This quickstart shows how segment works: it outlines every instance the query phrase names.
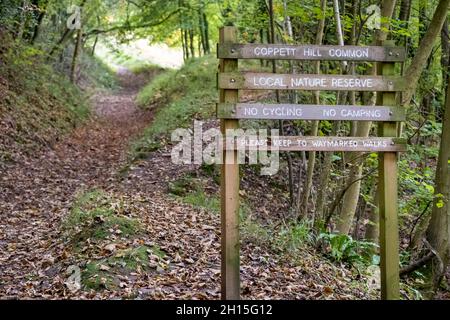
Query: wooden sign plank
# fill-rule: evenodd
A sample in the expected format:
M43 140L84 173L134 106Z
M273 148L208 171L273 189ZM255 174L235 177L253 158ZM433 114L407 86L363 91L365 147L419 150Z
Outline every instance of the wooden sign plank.
M360 46L329 46L307 45L258 44L220 44L217 50L218 54L218 58L245 59L262 59L269 60L273 59L280 60L293 60L352 61L383 62L403 62L406 58L406 50L402 47Z
M341 75L322 75L288 74L253 73L231 72L233 73L220 73L218 76L218 85L220 89L239 89L262 90L298 90L315 91L319 90L338 91L379 91L390 92L403 91L405 88L405 83L403 77L391 76L363 76Z
M404 108L398 107L372 106L344 105L310 105L288 104L243 103L229 104L222 103L217 105L217 117L224 119L261 119L284 120L339 120L362 121L390 121L394 122L406 120L406 114Z
M337 151L360 152L405 152L407 148L405 139L394 138L362 137L316 137L294 136L282 136L268 140L258 139L258 137L251 137L247 136L242 138L232 138L226 140L224 145L227 151L229 146L233 146L234 150L238 149L243 150L254 150L266 146L269 150L274 146L275 150L284 151Z

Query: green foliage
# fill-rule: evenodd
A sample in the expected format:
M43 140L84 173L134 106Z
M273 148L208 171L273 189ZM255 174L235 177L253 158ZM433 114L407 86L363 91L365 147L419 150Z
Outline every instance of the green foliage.
M176 83L172 80L176 77L178 71L174 70L168 70L155 78L154 80L142 90L137 97L136 101L139 106L143 108L148 107L157 103L161 103L169 101L177 92L184 89L180 87L176 87ZM171 88L167 88L168 85L174 86Z
M402 194L404 194L400 202L400 215L408 217L418 215L422 213L434 198L434 171L429 167L421 167L411 166L411 159L402 159L399 163L399 184ZM413 157L414 153L410 155Z
M209 212L216 214L220 214L220 199L216 196L211 196L207 195L204 191L195 191L195 192L187 194L182 198L183 202L199 208L203 208Z
M214 195L210 195L205 192L201 181L189 174L188 174L168 184L169 193L175 196L180 198L183 202L191 205L197 208L201 208L205 209L209 212L216 214L220 213L220 201L218 197Z
M98 88L113 89L118 88L118 80L115 72L105 63L101 60L95 56L87 55L82 55L82 60L81 67L85 76L92 87Z
M302 248L307 244L312 242L312 231L309 226L307 222L301 222L299 223L295 223L283 226L277 235L274 242L275 246L280 249L284 251L295 251Z
M150 70L160 70L160 67L143 58L139 56L140 51L134 52L134 51L132 46L127 46L127 44L116 43L113 39L107 38L106 40L100 41L97 47L96 53L102 60L107 62L108 66L116 72L120 72L122 69L126 69L136 74L140 74L146 72Z
M371 265L374 261L373 251L378 246L374 244L369 242L353 240L350 236L343 234L325 233L319 234L318 240L324 241L327 246L327 251L329 255L334 261L341 262L345 262L353 264L364 264Z
M177 196L184 196L193 191L195 191L200 188L199 187L199 183L194 179L194 177L188 174L179 179L172 182L169 182L168 189L169 187L169 193L170 193Z

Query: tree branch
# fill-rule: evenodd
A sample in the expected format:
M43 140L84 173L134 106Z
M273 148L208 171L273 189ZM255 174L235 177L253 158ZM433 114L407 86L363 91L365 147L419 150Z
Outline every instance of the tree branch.
M123 25L117 26L107 29L99 30L101 29L94 29L86 33L87 38L88 37L94 35L103 34L112 32L125 29L128 30L133 30L152 27L163 24L165 22L171 18L171 17L180 12L180 9L177 9L169 14L165 17L157 22L153 22L136 25Z

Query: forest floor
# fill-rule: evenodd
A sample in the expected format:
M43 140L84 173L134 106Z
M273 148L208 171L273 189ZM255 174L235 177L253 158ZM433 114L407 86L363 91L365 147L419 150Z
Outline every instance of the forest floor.
M2 222L0 226L0 299L35 298L57 299L64 298L97 299L125 298L140 299L220 299L220 214L184 202L168 192L170 183L199 170L194 166L177 166L171 163L169 147L153 152L148 158L129 166L128 152L130 144L151 122L155 110L143 111L137 108L134 101L137 93L153 74L142 74L137 76L125 70L120 70L121 89L114 92L100 92L93 97L94 117L50 148L30 156L24 156L17 162L6 167L0 177L0 208ZM254 240L251 236L244 236L241 255L242 297L248 299L367 299L378 297L378 290L368 290L368 280L344 267L337 266L307 247L294 257L277 252L263 242ZM206 193L216 193L217 186L207 184L203 187ZM103 214L97 215L89 206L107 207ZM80 213L93 212L92 220L80 218ZM76 220L79 225L69 225L68 216ZM97 228L97 233L89 233L88 228ZM111 213L116 221L109 224ZM87 194L87 200L78 200Z

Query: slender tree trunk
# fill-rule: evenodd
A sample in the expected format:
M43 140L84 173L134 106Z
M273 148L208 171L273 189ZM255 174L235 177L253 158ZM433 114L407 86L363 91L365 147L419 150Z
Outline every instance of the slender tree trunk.
M185 43L184 38L184 31L181 27L180 29L180 37L182 46L183 54L183 60L185 61L187 60L186 55Z
M203 14L202 1L200 0L199 2L199 6L200 8L198 12L199 28L199 40L203 49L203 52L206 53L205 34L205 30L204 32L205 26L204 28Z
M337 229L339 233L348 234L352 225L353 218L355 214L358 203L361 185L361 181L359 180L351 185L351 186L345 193L339 220L337 222ZM354 181L361 178L363 169L364 157L362 157L362 153L354 152L349 162L350 170L347 181ZM357 123L356 137L367 137L370 131L371 125L370 121Z
M374 243L378 243L379 237L379 211L378 204L379 194L377 189L378 187L374 184L373 188L375 188L374 192L374 205L370 208L368 217L368 221L365 232L365 238L366 240Z
M412 0L402 0L400 6L399 19L401 22L401 27L405 29L409 29L409 22L411 14L411 6ZM410 46L411 37L405 36L403 37L402 38L402 44L408 49ZM402 75L403 73L404 63L402 63Z
M445 270L449 263L450 259L450 171L450 116L450 86L448 86L442 130L439 158L436 172L435 189L436 199L432 211L430 223L426 235L429 243L436 251L438 255L433 262L433 280L434 288L437 288Z
M333 0L334 10L334 16L336 24L336 31L338 42L338 43L340 46L344 46L345 45L344 41L343 30L341 20L340 9L339 0Z
M399 20L406 22L408 22L410 17L411 7L411 0L402 0L400 5Z
M34 45L40 34L42 24L46 15L47 2L44 2L44 3L41 9L40 7L40 12L38 16L36 24L34 28L33 34L30 41L31 44Z
M199 15L199 25L200 37L203 50L204 54L209 54L210 52L209 39L209 28L206 14L203 10L203 1L198 2L200 6Z
M91 52L91 55L94 56L95 54L96 47L98 42L98 35L97 35L94 42Z
M206 53L209 54L211 53L210 41L209 30L209 24L207 15L204 12L203 16L204 28L205 37Z
M419 29L419 41L422 40L426 32L428 26L428 22L429 22L427 14L428 8L428 1L430 0L420 0L419 3L419 22L420 20Z
M25 29L27 18L27 9L30 1L24 0L21 5L21 10L19 18L19 24L16 35L16 39L22 39L25 31Z
M441 57L442 77L443 81L443 91L445 91L449 78L449 74L450 68L449 70L450 62L450 39L449 28L448 19L447 19L444 24L441 33L441 48L442 52Z
M320 218L315 220L323 221L323 218L326 216L325 211L325 205L328 199L328 188L330 177L331 168L332 162L333 152L325 152L324 157L323 164L321 169L319 190L317 194L317 200L316 217ZM336 36L338 40L339 45L342 46L344 45L344 35L342 32L341 17L338 0L333 0L334 15L334 19L336 24ZM338 92L336 102L340 104L347 100L347 92ZM338 133L341 122L339 121L334 121L333 124L332 135L336 135ZM344 60L341 65L342 72L346 72L345 71L347 64ZM317 227L321 226L317 223Z
M98 43L99 35L97 34L95 38L93 46L91 51L91 55L94 56L95 54L96 47ZM100 21L101 23L100 17L101 16L97 15L97 23L99 27L100 25ZM87 42L87 38L86 36L86 40Z
M274 44L276 42L275 27L274 15L273 6L273 0L269 0L268 6L269 14L269 35L270 43ZM294 202L294 188L293 173L292 158L289 152L286 153L288 165L289 192L290 196L290 204L292 205ZM284 134L284 121L280 120L279 125L282 137ZM272 60L272 72L275 73L277 72L276 60ZM278 89L276 92L276 97L277 103L280 103L280 95Z
M326 216L325 211L325 205L328 199L327 195L329 183L330 174L331 170L333 152L325 152L324 157L322 169L320 176L320 184L318 188L317 203L317 207L316 212L321 221ZM336 34L338 41L339 46L345 46L344 40L341 21L340 12L340 6L338 0L333 0L334 13L334 17L336 25ZM343 104L347 99L347 92L338 92L336 100L337 104ZM338 131L340 125L340 121L334 121L333 124L332 135L336 135ZM341 69L343 73L345 73L347 64L345 61L341 63Z
M308 207L314 175L316 158L316 152L308 152L308 159L307 172L304 186L302 203L301 216L306 216L308 211ZM320 46L323 42L324 31L325 25L325 13L327 9L327 0L321 0L320 7L323 14L319 22L316 35L315 44ZM312 136L317 136L318 132L319 125L319 121L313 121L310 134ZM320 91L315 91L313 94L314 104L320 105ZM314 74L320 74L320 61L316 61L314 64ZM315 221L318 219L314 216L313 219Z
M189 42L189 38L188 31L185 29L183 30L184 34L184 39L186 55L186 59L187 61L190 57Z
M191 27L191 29L189 29L189 43L190 47L191 57L195 58L195 54L194 39L194 31Z
M409 68L407 69L405 78L406 88L402 103L404 106L408 106L410 103L414 94L419 79L433 48L435 42L440 33L448 15L448 9L450 4L450 0L440 0L428 29L421 42L418 50Z
M283 0L283 6L285 15L284 20L284 25L285 33L291 38L289 39L293 39L293 31L292 26L291 19L287 12L287 0Z
M82 29L79 29L77 33L77 38L73 56L71 67L71 73L70 78L72 83L76 83L76 78L78 61L81 53L82 41Z
M357 17L360 9L360 2L359 0L352 2L352 17L354 22L353 23L350 35L350 40L351 38L350 44L355 46L358 45L357 33L358 31ZM355 136L356 134L358 122L356 121L352 121L351 126L350 132L350 136ZM349 93L350 97L350 104L352 105L356 105L356 92L352 91ZM350 66L350 74L355 75L356 75L356 63L351 61Z
M317 199L315 225L316 230L318 230L324 220L326 213L325 206L328 200L329 191L328 189L331 172L332 164L332 160L333 152L324 152L324 158L322 162L322 166L319 178L319 183L317 195ZM334 121L331 134L335 136L339 129L340 125L340 121ZM336 102L341 103L343 98L338 98Z

